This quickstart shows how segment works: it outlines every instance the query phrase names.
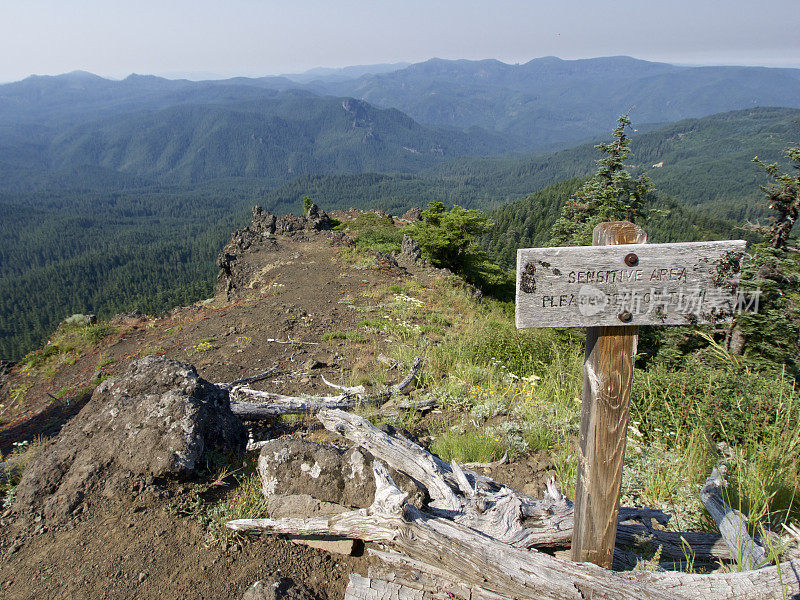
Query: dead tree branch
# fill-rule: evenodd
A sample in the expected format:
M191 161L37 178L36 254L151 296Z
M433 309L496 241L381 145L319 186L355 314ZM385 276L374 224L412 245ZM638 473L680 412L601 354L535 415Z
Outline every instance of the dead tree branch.
M700 492L700 498L703 504L716 523L725 542L735 560L746 570L760 569L770 564L763 548L755 542L748 532L748 519L739 511L734 509L726 503L722 497L721 489L728 484L725 480L726 468L724 463L719 463L711 472Z

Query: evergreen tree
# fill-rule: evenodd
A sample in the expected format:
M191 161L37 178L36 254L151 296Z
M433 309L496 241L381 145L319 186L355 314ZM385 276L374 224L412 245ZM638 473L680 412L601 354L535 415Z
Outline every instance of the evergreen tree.
M732 354L742 354L751 362L763 367L787 366L792 374L798 375L800 343L800 251L791 232L800 210L800 176L780 171L777 163L765 164L756 157L754 161L765 169L775 183L762 187L774 215L769 226L753 226L763 236L763 241L751 248L751 259L745 268L740 287L745 294L758 294L758 310L738 314L725 341ZM793 169L800 171L800 146L785 150L785 155L794 162Z
M787 250L789 237L800 212L800 176L781 172L777 163L765 164L757 156L752 160L763 167L776 182L767 187L762 186L762 190L767 194L769 208L775 212L766 242L773 248ZM796 163L793 168L800 171L800 147L793 147L785 150L785 155Z
M625 220L635 222L642 215L647 194L652 188L649 178L644 174L634 180L625 168L624 161L630 154L630 139L624 130L632 124L627 114L619 117L617 126L613 132L614 141L599 144L594 147L606 155L598 161L598 171L565 203L560 217L556 222L552 231L552 240L555 245L591 245L593 229L599 222Z
M421 213L422 220L406 230L418 243L423 254L435 266L448 268L485 292L502 299L513 297L512 277L489 258L485 251L475 242L476 236L484 235L495 225L482 211L467 209L457 205L448 212L442 202L431 202L426 210Z
M307 216L313 204L313 200L308 196L304 196L303 201L303 214Z

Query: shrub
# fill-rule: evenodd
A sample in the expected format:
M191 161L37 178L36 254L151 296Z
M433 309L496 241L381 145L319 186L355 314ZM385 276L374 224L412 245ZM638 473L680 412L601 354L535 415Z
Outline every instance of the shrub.
M800 411L787 412L787 406L800 406L800 399L791 378L753 372L742 367L711 365L697 360L687 361L682 370L673 370L661 365L655 365L647 371L635 371L632 398L632 413L637 421L641 422L641 430L646 442L659 439L668 434L675 438L692 430L701 431L714 443L725 442L731 446L744 445L757 445L770 438L776 429L797 427L800 419Z
M475 243L475 237L485 234L495 225L482 211L466 209L456 205L448 212L442 202L432 202L422 214L422 221L408 228L407 233L418 242L424 257L437 267L447 268L488 293L498 298L509 299L513 296L513 276L502 269Z
M376 213L367 212L359 214L353 221L340 224L334 229L348 231L356 243L356 247L362 250L370 250L389 254L389 253L400 250L403 236L403 231L395 226L390 218Z

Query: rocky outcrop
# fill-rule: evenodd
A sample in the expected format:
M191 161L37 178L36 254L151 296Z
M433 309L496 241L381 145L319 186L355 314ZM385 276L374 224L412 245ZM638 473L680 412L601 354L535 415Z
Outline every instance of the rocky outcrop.
M342 107L352 120L351 125L352 128L358 128L369 127L371 124L369 120L369 114L367 109L368 105L366 102L352 98L348 98L342 101Z
M314 600L316 597L310 589L305 586L302 582L296 582L289 578L284 578L271 584L265 584L260 581L256 582L246 590L241 600Z
M422 253L418 242L408 235L404 233L401 246L401 255L409 260L413 262L419 261L422 257Z
M401 218L402 220L410 222L416 222L422 220L422 209L418 207L413 207L404 213Z
M80 507L96 491L110 497L137 490L160 480L188 478L204 465L204 452L213 449L229 453L238 453L244 449L247 438L246 430L230 409L227 392L200 378L192 366L152 355L132 363L125 375L104 382L98 386L87 404L26 470L18 488L14 510L23 516L40 515L49 520L63 520Z
M277 216L265 211L259 206L253 206L253 220L250 229L263 235L285 235L304 230L312 230L319 231L331 229L331 221L329 215L315 204L313 202L304 216L296 217L291 214L283 216Z
M225 293L227 300L231 299L236 289L247 283L247 274L237 272L237 262L243 253L251 251L277 251L280 247L275 235L291 237L301 236L306 232L330 231L332 224L329 215L313 203L304 216L296 217L291 214L279 217L257 206L252 209L252 222L250 226L234 232L231 239L218 256L217 263L219 268L217 288L218 293Z
M358 447L346 450L293 438L281 438L268 442L261 450L258 462L258 471L264 495L270 503L270 514L274 517L279 514L283 516L309 516L313 514L335 514L347 508L364 508L370 506L374 500L375 486L372 470L373 456ZM393 471L399 486L413 496L411 501L422 502L419 490L409 477Z

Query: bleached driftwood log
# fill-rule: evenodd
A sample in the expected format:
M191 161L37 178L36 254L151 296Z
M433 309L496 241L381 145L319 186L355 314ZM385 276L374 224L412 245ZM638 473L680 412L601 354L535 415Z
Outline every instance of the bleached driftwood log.
M727 485L725 480L726 468L725 463L719 463L711 472L700 492L700 498L703 504L716 523L726 544L729 548L733 557L743 569L748 570L760 569L770 564L765 551L748 533L748 519L739 511L734 509L726 503L722 497L721 488Z
M314 413L324 409L351 409L356 406L366 404L383 402L389 398L388 393L365 396L342 394L334 396L315 396L306 398L298 396L289 396L245 388L233 388L230 393L231 400L230 404L232 412L242 420L255 420L268 419L282 415ZM260 402L254 402L245 398L263 400Z
M544 500L537 500L521 494L488 478L462 468L456 463L448 464L402 436L391 436L379 430L366 420L356 415L335 410L320 412L317 416L326 428L350 440L393 468L406 474L423 487L430 497L430 510L485 533L489 536L515 546L526 547L562 543L564 538L562 523L565 517L571 516L572 505L557 490L554 485L550 486ZM523 518L536 519L536 527L523 526Z
M450 518L520 547L556 548L568 547L571 541L573 522L573 505L559 491L551 479L543 499L535 499L457 465L449 465L402 436L391 436L379 430L362 417L337 411L323 411L317 415L326 428L347 438L393 468L406 474L424 487L431 498L430 508L445 510ZM651 518L665 525L670 517L657 510L620 507L618 535L621 541L631 545L643 541L662 546L662 559L673 561L684 560L686 554L678 534L652 529ZM689 533L684 536L692 548L693 558L698 562L731 558L728 550L717 534Z
M488 598L550 599L555 600L587 598L631 600L645 598L656 600L685 599L719 600L734 598L753 600L787 598L800 591L800 560L752 572L715 575L691 575L675 573L613 572L588 563L575 563L510 545L449 519L443 514L432 514L405 503L406 495L398 489L384 465L375 459L373 469L376 482L375 500L370 507L325 518L293 519L246 519L228 522L228 527L238 531L268 531L272 533L310 535L338 535L391 545L401 556L395 560L410 560L434 577L438 571L447 574L441 579L489 592ZM353 589L352 600L361 596Z
M401 393L409 386L416 376L421 368L422 364L422 359L418 356L413 360L408 373L400 382L390 389L395 393Z
M375 501L370 508L346 512L329 518L240 520L227 523L231 529L300 535L337 535L391 546L393 552L375 551L388 567L371 571L369 578L354 578L348 590L348 600L419 599L460 597L466 600L600 598L703 599L740 598L746 600L789 598L800 591L800 561L789 561L777 566L743 573L700 575L679 573L613 572L588 563L575 563L527 548L532 544L555 545L571 534L571 503L551 484L544 500L534 500L454 464L448 465L401 436L389 436L357 416L336 410L322 411L318 416L326 427L351 439L374 455L373 469L376 481ZM397 488L379 458L410 476L429 492L429 509L421 510L405 502L405 494ZM659 515L658 511L620 509L620 519L641 518L644 522Z
M367 395L363 386L349 387L339 386L323 380L329 386L343 390L341 394L330 396L290 396L252 389L245 385L225 384L232 386L229 393L231 410L235 415L244 420L254 420L269 419L281 415L313 413L326 409L337 409L344 410L365 404L375 404L387 401L392 394L401 393L414 379L422 365L421 357L417 357L412 363L409 372L401 382L387 389L372 395Z

